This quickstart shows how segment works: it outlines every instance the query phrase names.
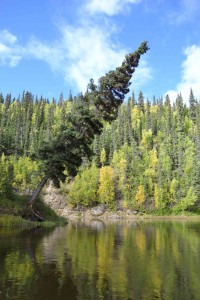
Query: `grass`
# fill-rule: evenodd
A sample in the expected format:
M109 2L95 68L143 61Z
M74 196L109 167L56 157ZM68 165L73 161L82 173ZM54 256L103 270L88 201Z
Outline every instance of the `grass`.
M33 224L35 223L29 220L26 220L19 216L9 215L5 214L0 216L0 227L8 228L11 227L26 227L30 228L36 226L36 224Z
M50 227L58 225L62 225L67 224L67 220L58 216L55 212L46 205L43 202L39 197L34 204L34 210L39 211L41 216L44 218L44 222L39 222L33 221L33 212L25 206L28 200L27 196L21 196L13 193L6 197L0 199L0 227L9 228L31 228L40 226L45 227Z
M59 224L64 224L63 222L59 222L47 221L40 223L42 222L34 222L30 220L27 220L19 216L9 215L5 214L7 215L0 215L0 227L9 228L13 227L18 228L30 228L42 226L43 227L51 227L55 226Z

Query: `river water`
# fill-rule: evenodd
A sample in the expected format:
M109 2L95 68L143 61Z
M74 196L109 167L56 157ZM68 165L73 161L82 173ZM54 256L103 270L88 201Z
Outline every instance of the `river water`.
M70 223L66 226L52 229L45 229L39 228L27 231L15 232L0 230L0 299L12 299L47 300L60 299L65 300L78 299L82 300L117 299L152 300L156 299L183 300L200 299L200 221L185 221L137 221L129 223L118 223L106 225L101 221L93 221L88 225L81 223Z

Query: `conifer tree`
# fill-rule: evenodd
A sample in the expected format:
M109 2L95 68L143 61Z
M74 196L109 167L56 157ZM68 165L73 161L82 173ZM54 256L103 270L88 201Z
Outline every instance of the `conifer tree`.
M194 90L190 89L189 102L189 109L190 117L194 123L195 124L196 124L197 112L197 101L194 96L193 91Z
M93 159L97 167L101 166L100 165L100 150L99 141L99 137L96 135L95 135L93 143Z
M12 97L11 94L7 94L5 100L5 110L7 111L12 101Z
M147 52L149 48L145 40L136 51L127 55L122 63L122 65L114 70L109 72L104 76L99 79L98 86L95 85L93 79L88 86L88 90L87 97L92 98L92 101L96 109L96 112L107 121L111 121L115 119L117 115L118 108L123 101L126 95L129 91L129 87L131 83L130 81L133 73L135 72L135 68L138 66L141 55Z
M60 129L56 137L50 141L41 142L41 146L35 156L45 161L45 175L38 188L29 200L27 205L32 205L48 178L52 178L57 185L59 185L59 180L63 180L64 176L63 172L66 165L69 175L75 175L79 166L81 165L82 159L85 155L89 156L92 154L90 146L94 138L95 134L100 134L102 127L102 120L106 120L110 121L116 118L119 105L123 102L125 95L129 92L129 88L131 77L139 63L140 56L148 51L147 42L143 42L137 50L133 53L126 55L125 59L120 67L113 71L111 71L107 74L99 79L99 87L95 86L93 81L91 79L86 95L75 101L72 112L67 115L66 126L60 126ZM38 128L40 128L42 119L44 115L44 111L41 99L39 103L42 106L38 112L39 118L36 113L38 120ZM92 105L91 110L89 105Z
M0 94L0 104L3 104L4 102L4 98L2 92Z
M144 97L142 91L140 91L138 97L137 105L140 111L144 112Z
M145 113L146 111L145 119L146 117L146 130L152 129L151 128L151 116L150 111L151 105L149 99L147 99Z
M197 197L197 200L200 205L200 113L198 113L197 116L197 131L195 137L195 143L194 160L193 177L193 188L194 192Z

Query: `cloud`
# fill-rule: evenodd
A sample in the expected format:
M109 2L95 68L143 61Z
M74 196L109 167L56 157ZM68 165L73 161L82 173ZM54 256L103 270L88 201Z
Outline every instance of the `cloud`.
M64 25L60 28L61 36L60 40L56 42L56 44L49 46L34 42L34 46L32 43L28 47L36 50L37 58L45 61L50 65L53 70L58 71L63 74L65 80L68 84L75 85L79 92L85 92L90 79L93 78L96 83L98 79L111 69L114 69L121 64L125 56L130 51L113 42L111 29L104 26L92 25L83 23L81 27L76 27ZM133 83L135 88L139 88L152 77L152 72L146 60L142 59L139 66L135 71Z
M85 91L90 78L92 78L96 81L100 77L106 72L120 64L126 52L126 50L112 42L111 35L107 29L96 26L84 26L81 28L70 27L66 27L62 29L63 37L63 41L65 45L65 49L67 50L69 62L65 74L65 78L67 81L74 80L81 91Z
M169 95L171 100L175 100L177 96L178 93L181 93L185 102L187 103L188 101L190 90L192 87L195 96L200 99L200 78L199 74L200 66L200 46L195 45L191 45L193 46L187 47L184 51L185 56L186 54L186 58L182 64L182 68L181 81L177 84L175 89L174 90L170 90L165 94Z
M82 26L71 26L65 25L59 26L60 38L50 44L46 44L35 38L31 38L26 46L25 57L31 57L46 62L54 72L58 72L61 74L68 85L75 87L80 92L85 92L90 79L93 78L96 82L99 77L104 76L104 73L117 66L121 63L127 51L112 41L111 34L107 28L89 24L82 23Z
M26 46L26 53L28 57L34 58L45 62L51 67L52 71L58 71L62 69L63 66L64 68L65 58L66 54L63 47L62 46L62 40L60 41L55 41L50 44L46 44L43 42L34 37L32 37L29 41Z
M18 64L22 57L21 52L22 54L23 50L18 44L17 41L17 37L6 30L2 30L1 32L0 30L0 65L7 65L11 67L15 67Z
M25 45L20 45L16 36L6 30L0 32L0 64L5 64L11 67L17 66L21 59L36 59L47 63L50 67L52 71L61 74L69 88L76 92L85 92L90 79L93 78L95 82L108 71L114 69L121 64L126 53L131 52L113 40L116 29L115 24L111 24L106 16L101 16L95 19L89 14L81 13L76 24L70 25L60 20L56 24L59 34L58 38L51 42L47 43L40 40L36 37L31 37ZM87 10L92 14L99 13L104 13L108 15L112 15L120 12L131 4L138 3L143 0L112 0L106 1L86 0L85 6L81 8L82 12ZM142 60L140 66L136 70L134 83L138 88L151 78L151 70L146 61Z
M112 16L117 14L121 12L125 9L131 4L136 4L142 1L143 0L108 0L88 0L86 1L85 10L88 12L92 15L98 13L103 13L109 16Z
M81 26L72 26L64 24L60 25L59 24L60 38L51 44L46 44L34 38L31 39L26 46L26 56L32 57L39 60L45 61L51 68L55 72L59 72L63 77L68 86L76 90L76 92L85 92L90 79L93 78L96 83L98 79L111 69L114 69L121 64L124 58L125 54L129 52L128 50L113 42L112 35L114 29L105 24L100 26L98 24L90 23L82 21ZM134 76L134 82L137 87L144 84L151 76L151 72L150 68L144 59L141 63Z
M12 45L16 43L17 41L17 37L12 34L7 30L4 30L0 31L0 41L3 43Z
M181 0L179 3L179 8L169 13L169 17L170 21L174 24L179 24L193 20L195 17L199 16L200 10L200 5L199 0Z
M112 31L111 26L105 25L100 26L82 22L82 26L71 26L64 24L59 26L60 35L59 39L47 44L34 37L30 38L26 45L19 45L17 38L8 31L0 32L0 63L12 67L16 67L20 60L30 58L40 60L46 62L54 72L60 73L69 87L74 89L78 92L85 92L90 79L93 78L97 84L98 79L111 69L114 69L122 63L125 55L129 51L113 41L112 36ZM151 70L146 61L142 59L140 65L136 70L133 83L135 88L142 86L145 82L151 78Z

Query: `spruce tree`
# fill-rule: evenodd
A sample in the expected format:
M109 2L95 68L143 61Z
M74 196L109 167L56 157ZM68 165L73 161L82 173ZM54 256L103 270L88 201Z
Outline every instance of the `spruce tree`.
M151 116L150 111L151 105L149 99L147 99L146 105L146 109L145 114L146 112L145 116L146 120L146 130L152 129L151 128Z
M129 87L131 83L130 81L133 73L135 72L135 68L138 66L141 55L147 52L149 48L145 40L136 51L127 55L122 63L122 65L114 70L109 72L104 76L99 79L98 86L95 85L93 79L88 86L88 91L87 95L92 101L96 109L97 114L105 120L110 121L114 120L117 116L118 108L123 101L126 95L129 91Z
M194 90L190 89L189 102L189 111L190 117L192 120L194 124L196 124L197 112L197 101L194 96L193 91Z
M3 104L4 102L4 98L2 92L0 94L0 104Z
M138 97L138 99L137 104L140 111L144 112L144 97L142 91L140 91Z
M61 126L57 136L51 141L46 141L42 142L39 150L35 153L35 157L44 160L45 168L45 176L39 185L38 188L29 200L27 205L32 205L48 178L53 179L56 184L59 184L59 180L63 180L65 176L63 173L66 165L69 175L75 175L79 166L81 165L82 159L85 155L91 156L92 152L90 146L94 138L95 134L100 134L103 125L102 120L111 121L116 118L119 105L123 102L125 95L129 92L129 88L131 77L139 63L141 55L147 52L148 50L147 42L145 40L136 51L127 55L121 66L105 75L99 79L99 87L95 86L93 81L91 79L87 92L84 97L83 101L78 101L74 104L72 112L68 114L67 125ZM41 117L44 113L43 107L41 107L40 114L38 121L38 127L41 127Z
M11 94L7 94L5 100L5 107L6 111L7 111L9 107L12 102L12 98Z
M197 116L197 130L195 136L195 144L194 161L193 178L193 186L195 194L197 197L198 204L200 204L200 111L199 109Z
M68 175L72 176L76 175L78 168L82 162L82 158L86 155L91 157L92 151L90 146L94 138L95 134L100 134L102 128L102 124L88 107L80 104L74 104L73 110L67 117L67 125L62 125L57 136L50 141L43 141L40 146L35 156L43 161L44 165L45 176L40 183L37 189L29 200L27 205L32 205L42 188L48 179L51 178L56 186L59 186L59 182L65 180L65 176L63 172L65 171L65 167L67 167Z

